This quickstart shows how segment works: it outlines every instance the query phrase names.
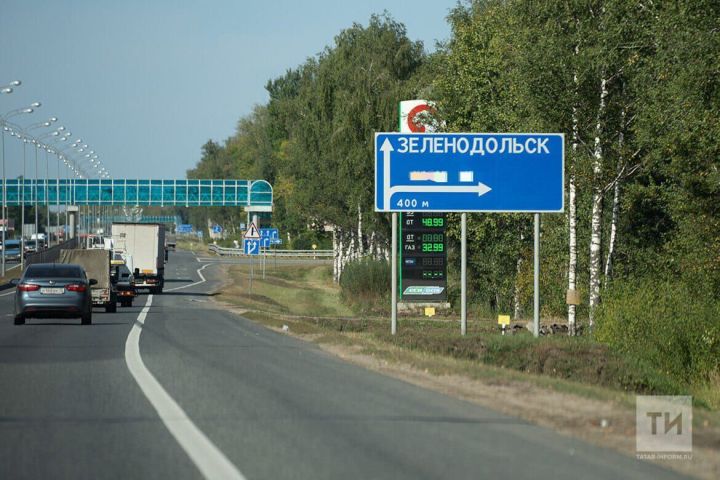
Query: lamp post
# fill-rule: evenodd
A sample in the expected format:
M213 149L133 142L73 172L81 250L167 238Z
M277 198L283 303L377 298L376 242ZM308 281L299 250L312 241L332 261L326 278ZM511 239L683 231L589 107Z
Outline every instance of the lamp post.
M32 142L35 146L35 175L33 183L34 214L35 218L35 245L36 251L40 251L39 238L39 201L38 188L39 176L38 155L38 151L40 147L39 139L33 138ZM47 121L34 124L29 126L24 129L26 133L36 129L49 127L53 123L57 121L57 117L50 117Z
M50 232L51 217L50 206L49 167L49 154L51 150L51 146L48 144L41 144L40 146L45 152L46 167L45 190L45 195L44 195L46 207L46 224L47 246L49 249L52 245L52 236ZM41 136L37 139L39 143L44 139L50 137L59 137L62 142L70 136L69 132L65 133L65 127L61 126L54 131ZM57 120L54 116L55 121Z
M21 250L20 255L21 269L24 269L24 250L25 246L24 237L24 208L26 165L26 145L28 141L25 134L21 135L9 128L8 129L12 136L16 136L23 141L23 176L21 192ZM34 102L29 107L16 109L6 114L2 117L2 123L5 128L8 124L7 120L16 115L33 113L35 109L41 106L41 102ZM4 171L4 153L3 156L3 187L6 186ZM6 207L6 196L4 192L3 197L5 209ZM6 191L4 187L2 191ZM3 261L5 256L3 253ZM3 132L6 130L4 127Z
M6 129L5 125L2 125L2 129L0 129L1 143L0 155L2 158L2 189L3 191L1 212L2 220L1 246L2 248L1 253L2 257L0 261L1 265L0 269L3 277L4 277L6 272L5 255L5 246L6 234L9 224L6 213L6 195L5 166L4 143L4 133ZM16 80L4 86L0 87L0 93L9 94L14 91L13 87L20 86L22 81ZM2 117L4 121L6 117Z
M61 198L60 181L60 157L55 144L50 146L49 152L56 155L57 161L56 193L56 235L59 244L60 222L60 202ZM67 140L72 134L71 132L67 131L60 136L54 142L63 142ZM48 167L49 170L49 164Z

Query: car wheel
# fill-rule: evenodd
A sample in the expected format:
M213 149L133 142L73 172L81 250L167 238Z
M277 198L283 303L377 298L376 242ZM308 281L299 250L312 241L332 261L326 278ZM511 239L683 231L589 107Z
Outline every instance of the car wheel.
M81 317L81 324L84 325L90 325L92 322L92 311L89 311L89 312Z
M14 325L21 325L25 324L25 318L24 316L20 314L21 315L15 315L14 318Z

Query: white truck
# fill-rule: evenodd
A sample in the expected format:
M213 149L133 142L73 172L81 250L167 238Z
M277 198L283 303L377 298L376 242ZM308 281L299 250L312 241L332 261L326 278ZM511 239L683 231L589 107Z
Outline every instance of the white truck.
M165 227L161 224L119 223L112 223L112 230L113 245L116 252L122 252L131 257L136 289L149 289L150 293L162 293L164 285L165 243Z

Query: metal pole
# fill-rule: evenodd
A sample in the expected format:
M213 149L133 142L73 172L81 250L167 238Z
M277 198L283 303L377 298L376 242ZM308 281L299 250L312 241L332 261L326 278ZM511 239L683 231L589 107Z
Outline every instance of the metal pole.
M49 191L49 165L48 152L45 148L46 168L46 179L44 191L45 192L46 212L47 217L46 220L46 245L49 249L51 245L51 235L50 230L51 218L50 214Z
M56 207L56 219L57 235L58 235L57 239L59 244L60 222L60 180L61 174L60 163L60 159L58 155L57 160L57 177L56 184L57 188ZM62 240L67 240L64 235Z
M250 265L250 273L249 290L249 294L252 295L252 285L253 281L254 269L253 255L249 255Z
M265 279L265 273L266 255L267 254L266 250L263 250L263 254L262 273L262 277L264 281Z
M35 221L35 245L36 251L39 251L39 230L38 191L37 185L38 179L38 146L36 142L35 147L35 168L34 191L34 199Z
M391 330L391 334L394 335L397 333L397 277L398 273L397 262L397 213L393 212L391 218L392 223L391 256Z
M21 274L24 270L24 263L25 245L24 236L25 214L25 191L26 169L26 142L23 138L23 174L22 178L21 199L21 249L20 253L21 265Z
M4 129L0 129L0 134L2 138L1 142L2 146L1 150L2 160L2 186L3 190L2 203L2 216L3 220L2 231L2 257L1 264L2 276L4 277L6 272L5 255L5 249L6 233L9 222L7 218L6 205L6 180L5 165L4 142Z
M467 331L467 213L461 213L461 335L466 335Z
M540 275L540 214L536 213L534 216L534 312L533 333L535 337L539 337L540 299L539 277Z

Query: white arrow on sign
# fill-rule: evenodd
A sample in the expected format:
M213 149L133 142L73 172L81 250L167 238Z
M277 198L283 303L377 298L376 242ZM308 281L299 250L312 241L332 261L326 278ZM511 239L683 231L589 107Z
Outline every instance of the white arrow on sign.
M492 190L490 187L480 182L476 185L468 186L427 186L407 185L394 186L389 189L390 196L396 193L475 193L479 196L482 196Z
M391 153L394 149L391 144L389 138L386 138L382 145L380 149L383 153L384 177L384 192L385 196L384 201L384 209L389 211L390 205L390 197L389 193L390 189L390 163Z
M481 196L491 191L491 187L480 182L476 185L468 186L437 186L433 185L429 186L407 185L390 186L390 177L391 173L390 166L391 153L394 149L391 144L389 138L386 138L380 149L383 153L383 171L384 203L384 210L390 210L390 199L393 194L398 193L474 193Z

